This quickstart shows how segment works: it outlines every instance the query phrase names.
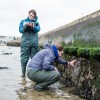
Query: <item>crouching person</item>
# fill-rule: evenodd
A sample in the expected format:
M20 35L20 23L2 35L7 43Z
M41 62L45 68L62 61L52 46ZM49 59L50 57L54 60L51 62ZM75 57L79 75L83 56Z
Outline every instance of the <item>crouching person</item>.
M27 75L29 79L37 83L35 84L34 88L37 90L42 90L52 84L60 80L60 74L56 68L54 66L54 62L56 62L62 64L68 65L69 64L73 66L75 62L75 60L74 60L70 62L68 62L64 60L61 58L63 53L63 47L59 44L51 45L47 43L47 44L44 45L44 49L40 50L31 60L28 65L27 71Z

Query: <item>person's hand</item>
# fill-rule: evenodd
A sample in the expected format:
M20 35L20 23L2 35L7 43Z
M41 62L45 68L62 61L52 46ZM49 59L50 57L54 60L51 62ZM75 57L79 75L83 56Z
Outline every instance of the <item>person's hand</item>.
M75 65L76 60L76 59L69 62L68 61L68 65L74 67Z
M30 24L32 29L34 27L34 23L33 22Z
M33 22L30 22L26 24L32 28L34 27L34 23Z
M26 24L28 25L29 26L30 26L30 22Z

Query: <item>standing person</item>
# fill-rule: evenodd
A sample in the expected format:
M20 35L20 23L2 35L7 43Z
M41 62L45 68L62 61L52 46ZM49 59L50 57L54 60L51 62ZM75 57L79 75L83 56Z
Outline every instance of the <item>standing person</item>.
M20 22L19 28L19 32L22 33L21 42L21 61L22 73L22 77L25 77L25 75L27 63L29 59L30 56L31 58L39 51L38 42L38 33L40 30L40 26L37 20L38 20L38 18L35 10L33 9L31 10L30 10L28 14L28 18L25 19Z
M27 75L29 79L35 82L36 82L36 83L34 87L37 90L41 90L50 85L58 81L59 79L60 81L60 74L54 66L54 62L56 62L62 64L74 66L74 64L76 60L74 60L70 62L66 61L61 58L63 53L63 47L59 44L52 45L48 44L47 43L44 47L44 49L40 50L31 60L28 65L27 71Z

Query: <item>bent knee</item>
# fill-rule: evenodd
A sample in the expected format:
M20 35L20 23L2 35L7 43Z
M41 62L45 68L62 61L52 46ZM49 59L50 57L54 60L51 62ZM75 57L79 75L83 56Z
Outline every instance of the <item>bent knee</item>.
M58 80L56 81L60 80L61 76L61 75L58 71L55 76L55 78Z

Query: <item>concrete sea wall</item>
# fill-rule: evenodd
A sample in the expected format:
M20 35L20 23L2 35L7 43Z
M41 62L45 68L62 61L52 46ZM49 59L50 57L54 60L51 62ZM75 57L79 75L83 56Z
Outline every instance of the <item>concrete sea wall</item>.
M82 46L86 45L89 46L99 46L100 48L100 27L99 29L100 25L100 10L98 11L97 11L91 14L86 16L74 21L73 22L58 28L54 30L48 32L40 36L39 37L39 43L42 44L46 42L51 42L51 40L54 44L54 42L58 42L59 43L63 41L67 44Z

